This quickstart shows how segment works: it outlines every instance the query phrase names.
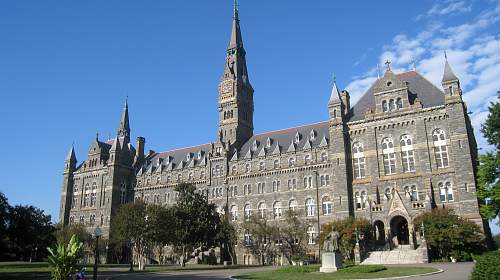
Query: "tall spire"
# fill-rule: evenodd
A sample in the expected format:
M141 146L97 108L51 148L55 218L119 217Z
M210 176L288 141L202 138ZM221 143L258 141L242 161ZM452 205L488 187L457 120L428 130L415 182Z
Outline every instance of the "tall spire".
M336 78L334 74L333 83L333 87L331 93L331 94L328 105L333 105L338 104L341 102L340 99L340 95L336 82Z
M234 0L234 4L233 19L231 35L230 41L228 49L231 49L243 47L243 43L241 33L239 21L239 17L238 2L237 0Z
M67 158L66 156L66 161L76 161L76 157L74 149L74 145L73 144L69 152L68 153Z
M124 107L120 121L120 125L118 129L117 135L120 137L123 137L129 140L130 138L129 116L128 111L128 99L126 99Z
M458 80L458 78L454 73L448 61L448 59L446 51L444 51L445 61L444 73L443 74L442 82L453 81Z

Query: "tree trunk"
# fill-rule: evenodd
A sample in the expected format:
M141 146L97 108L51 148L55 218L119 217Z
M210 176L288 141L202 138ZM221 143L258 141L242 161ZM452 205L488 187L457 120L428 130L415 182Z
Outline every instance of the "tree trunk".
M181 267L185 267L186 251L186 250L185 246L182 246L182 250L181 263Z

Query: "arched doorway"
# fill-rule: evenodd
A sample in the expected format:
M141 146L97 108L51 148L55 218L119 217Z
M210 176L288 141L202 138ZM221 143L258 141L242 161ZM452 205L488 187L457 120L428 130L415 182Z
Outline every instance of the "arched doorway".
M385 245L385 238L386 240L385 233L385 227L383 222L379 220L378 220L374 222L374 226L375 242L377 245Z
M397 246L400 245L408 245L409 243L409 236L408 223L407 219L402 216L396 216L391 219L390 223L391 235L393 245Z

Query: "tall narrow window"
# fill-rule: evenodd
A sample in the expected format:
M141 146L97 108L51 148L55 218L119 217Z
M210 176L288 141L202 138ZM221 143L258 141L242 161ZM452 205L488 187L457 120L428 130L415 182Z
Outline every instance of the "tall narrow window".
M296 211L297 207L297 201L294 199L293 199L289 201L289 210L293 212Z
M262 160L259 164L259 171L265 171L265 162L263 161Z
M276 201L273 206L273 213L274 219L280 219L282 216L281 202L280 201Z
M402 103L402 99L401 98L397 98L396 103L397 110L398 109L402 109L403 105Z
M368 199L366 191L362 191L361 194L361 208L364 209L366 208L367 204L367 199Z
M389 110L391 111L396 109L396 105L395 104L394 99L390 99L389 104Z
M386 100L383 100L382 103L382 110L383 112L387 112L388 110L388 104Z
M304 179L304 188L309 189L307 188L312 188L312 176L305 176Z
M446 137L445 132L441 129L436 129L433 133L433 144L434 146L436 163L438 168L444 168L449 166L448 154L446 141Z
M247 221L249 220L252 214L251 204L250 206L250 204L246 204L244 207L244 213L246 222Z
M388 187L389 188L386 188L384 193L386 200L390 200L392 197L392 189Z
M237 218L238 210L236 205L232 205L230 210L231 216L232 221L237 221Z
M322 200L322 209L323 215L331 215L332 213L332 203L329 197L328 196L324 196Z
M328 154L327 152L323 152L322 154L321 152L321 161L323 162L327 162L328 160Z
M307 231L308 239L308 244L312 245L316 243L316 232L314 227L308 227Z
M453 191L451 183L447 181L448 182L442 182L438 183L438 186L440 190L440 201L443 202L451 202L454 200Z
M295 158L291 157L290 157L288 161L289 168L290 167L294 167L295 165Z
M415 163L414 154L411 136L407 135L403 135L401 138L400 142L401 148L401 161L402 159L403 172L411 172L415 171Z
M279 160L274 160L274 161L273 165L274 169L279 169Z
M264 219L266 216L266 207L265 203L261 202L263 203L260 203L258 207L260 218Z
M307 216L314 216L316 212L316 205L314 199L310 198L308 198L305 203Z
M410 186L406 186L404 189L407 195L413 203L413 201L418 201L418 191L416 186L414 185Z
M360 178L364 178L365 176L365 161L363 145L361 143L357 142L353 144L353 157L354 173L354 177L358 179Z
M311 156L310 154L306 154L304 158L304 161L306 165L310 164L311 162Z
M360 192L355 192L355 193L356 209L360 209L362 208L361 201L361 197Z
M382 142L382 151L383 155L384 171L385 175L391 175L396 173L396 162L394 148L393 142L391 138L384 138Z

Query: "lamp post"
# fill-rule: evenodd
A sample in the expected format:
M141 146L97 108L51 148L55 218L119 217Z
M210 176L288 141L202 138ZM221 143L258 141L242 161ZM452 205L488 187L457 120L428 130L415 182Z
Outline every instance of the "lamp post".
M98 227L97 226L94 232L95 240L95 247L94 258L93 277L94 280L97 280L98 264L99 255L98 254L98 245L99 237L102 236L102 232L100 228Z
M316 202L317 222L318 232L318 236L319 238L320 232L320 216L319 211L320 213L319 196L318 175L319 175L317 170L312 171L315 175L316 196ZM318 238L318 260L321 261L321 245Z

